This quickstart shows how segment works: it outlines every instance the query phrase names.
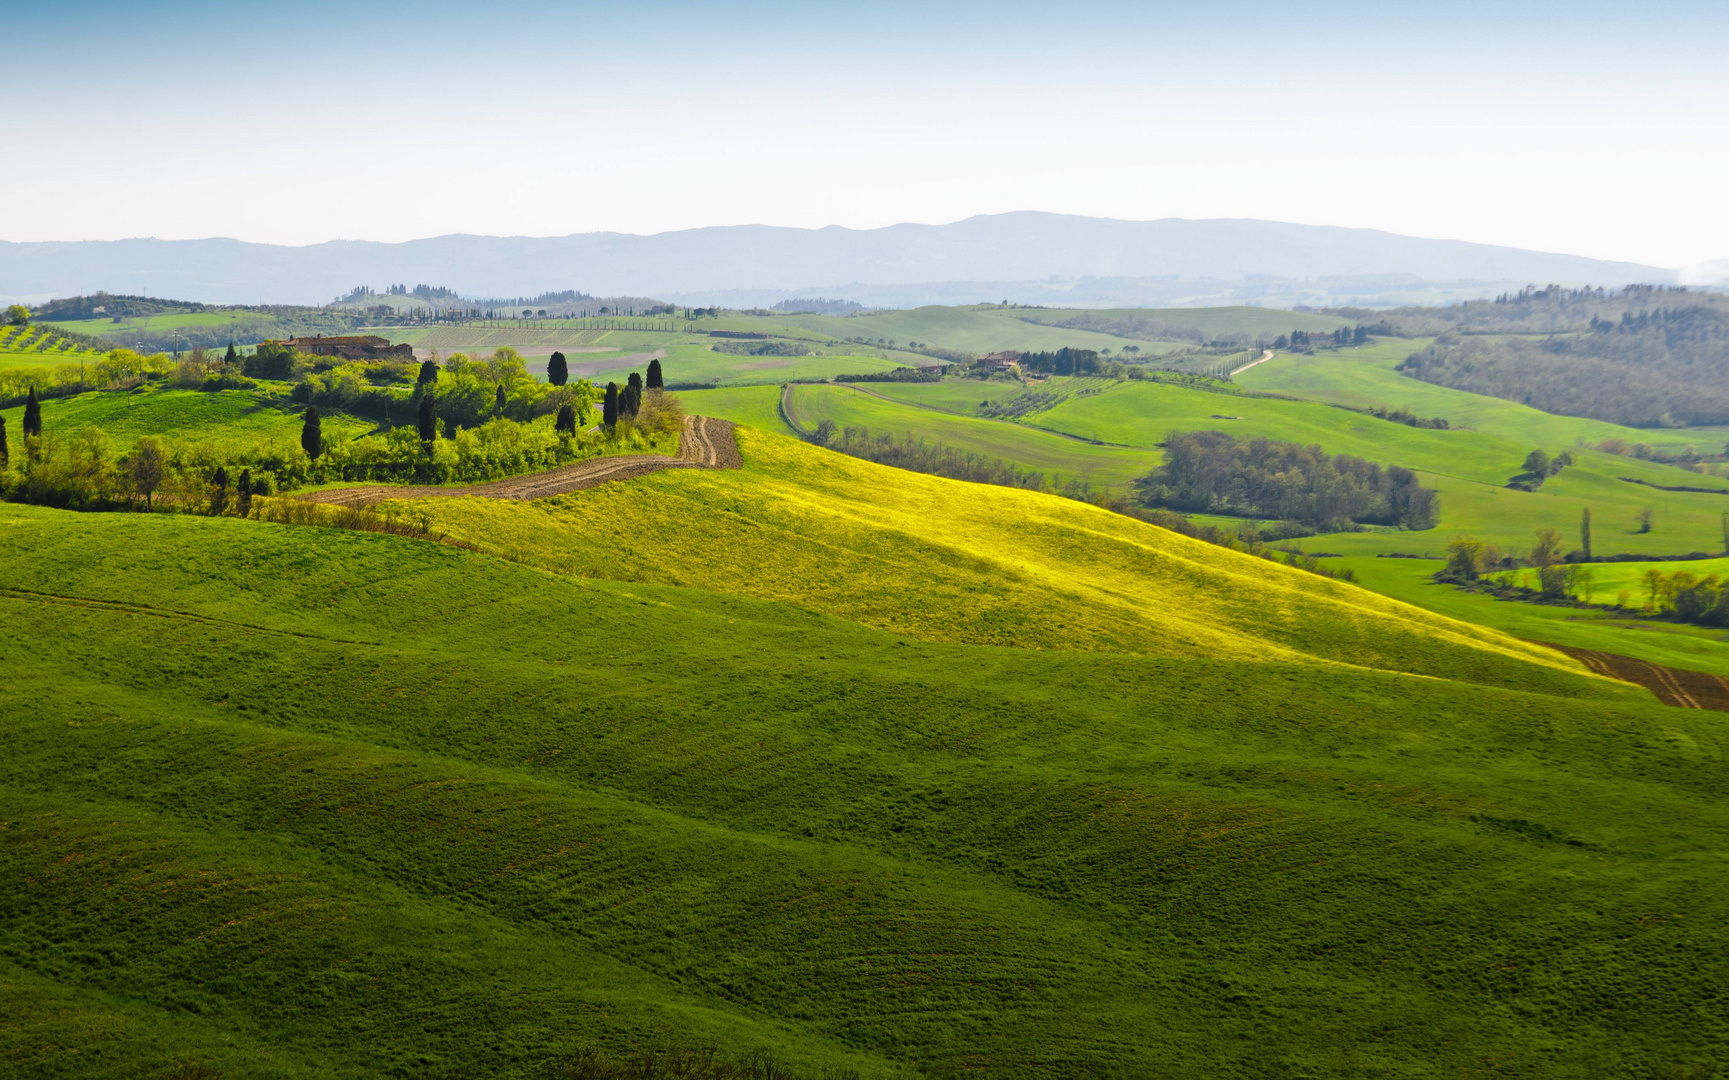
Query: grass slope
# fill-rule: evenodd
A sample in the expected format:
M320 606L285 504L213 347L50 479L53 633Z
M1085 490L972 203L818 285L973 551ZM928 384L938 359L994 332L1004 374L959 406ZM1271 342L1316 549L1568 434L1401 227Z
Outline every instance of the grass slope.
M1359 348L1320 352L1313 355L1282 354L1237 376L1235 381L1246 388L1359 407L1407 408L1423 417L1441 416L1451 422L1555 452L1575 447L1581 440L1593 445L1609 438L1621 438L1632 444L1643 442L1677 453L1692 443L1703 453L1715 452L1723 440L1717 429L1645 430L1585 418L1561 416L1503 399L1474 394L1405 377L1395 370L1400 361L1427 345L1431 339L1392 339Z
M1504 485L1522 471L1523 458L1535 445L1528 431L1419 429L1308 401L1257 398L1147 382L1108 385L1101 393L1074 396L1024 422L1087 438L1151 448L1174 432L1212 429L1247 438L1262 437L1319 445L1329 453L1345 453L1420 470L1442 494L1439 528L1418 534L1376 530L1325 539L1325 549L1349 553L1442 551L1447 541L1462 531L1507 548L1529 549L1536 528L1553 527L1575 536L1583 508L1593 509L1596 553L1678 554L1722 550L1721 512L1729 509L1729 498L1718 494L1666 491L1622 479L1631 477L1652 484L1729 489L1729 481L1645 461L1576 448L1570 450L1577 462L1534 492L1511 491ZM1654 509L1657 525L1651 534L1638 534L1634 517L1647 505ZM1546 445L1556 453L1572 444Z
M1454 622L1359 589L1196 541L1084 504L1036 493L952 481L880 466L749 429L740 429L746 467L739 471L675 471L529 504L480 499L443 499L421 505L440 529L490 552L575 576L619 577L714 590L791 603L926 640L1243 659L1316 659L1570 694L1605 693L1602 682L1577 679L1575 664L1490 631Z
M782 388L775 385L755 385L742 387L678 392L678 397L689 414L716 417L779 434L797 437L797 433L782 418L779 407Z
M792 388L791 404L795 420L809 430L826 418L840 427L863 426L874 436L889 434L899 440L911 435L990 458L1011 460L1025 468L1043 473L1047 481L1081 480L1101 488L1121 488L1156 464L1156 454L1146 450L1103 446L1022 425L958 415L892 399L879 392L875 384L851 386L798 385Z
M1294 659L1181 658L921 642L775 603L653 584L562 578L435 544L222 519L71 514L0 506L0 644L11 658L0 729L0 1062L16 1073L128 1078L204 1063L220 1076L540 1076L546 1059L579 1047L773 1049L800 1067L847 1066L877 1077L1672 1076L1719 1059L1729 1028L1699 1001L1723 978L1724 732L1713 717L1654 706L1642 693L1512 660L1538 684L1599 692L1562 698ZM516 510L640 539L648 552L596 561L613 576L642 576L683 559L675 520L698 509L741 556L773 549L771 524L752 516L752 487L826 534L897 496L865 493L851 510L833 490L858 491L870 468L747 432L751 471L673 474ZM1172 541L1162 573L1209 573L1208 603L1260 583L1259 604L1322 615L1339 587ZM1040 538L1063 516L1069 545L1131 527L1052 500L917 478L899 498L984 501ZM881 525L880 563L832 548L858 579L896 564L900 586L941 605L917 569L930 558Z
M1501 630L1518 637L1614 653L1669 666L1729 676L1729 641L1718 629L1622 617L1611 612L1502 600L1433 582L1432 575L1444 566L1444 560L1351 557L1328 561L1328 566L1353 568L1360 583L1377 592L1461 620ZM1592 567L1596 603L1613 603L1619 589L1630 589L1635 605L1643 603L1645 593L1637 579L1651 565L1668 572L1684 568L1700 575L1725 571L1726 559L1696 562L1599 564ZM1329 537L1324 546L1333 546Z
M131 393L96 391L41 402L43 429L65 439L86 426L96 426L111 435L122 452L147 435L162 435L199 439L278 439L298 445L305 407L286 399L248 390L206 392L145 386ZM333 412L320 416L324 438L361 436L375 427L372 422ZM23 405L0 411L11 433L21 432Z

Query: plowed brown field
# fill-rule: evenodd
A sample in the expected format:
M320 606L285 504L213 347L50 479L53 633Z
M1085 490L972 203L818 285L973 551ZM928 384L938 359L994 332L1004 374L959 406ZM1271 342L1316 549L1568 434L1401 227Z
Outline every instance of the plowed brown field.
M1642 660L1599 651L1545 642L1536 642L1580 660L1596 673L1647 687L1665 704L1677 707L1729 711L1729 681L1718 675L1668 667Z

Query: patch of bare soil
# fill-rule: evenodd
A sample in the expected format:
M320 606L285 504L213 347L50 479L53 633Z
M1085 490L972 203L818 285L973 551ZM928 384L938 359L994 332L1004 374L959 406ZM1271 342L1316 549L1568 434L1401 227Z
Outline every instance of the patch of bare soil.
M1714 674L1669 667L1615 654L1546 642L1533 642L1577 658L1596 673L1643 686L1652 691L1662 703L1676 707L1729 711L1729 680Z

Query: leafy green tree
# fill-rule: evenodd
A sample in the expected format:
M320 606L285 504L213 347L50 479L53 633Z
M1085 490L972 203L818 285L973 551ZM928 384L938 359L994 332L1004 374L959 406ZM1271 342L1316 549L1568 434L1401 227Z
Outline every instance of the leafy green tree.
M1558 474L1563 468L1573 466L1574 460L1570 452L1564 450L1551 461L1549 471L1550 475Z
M566 436L573 436L576 431L575 409L569 404L565 404L559 410L555 424L555 430L560 434Z
M27 308L19 304L12 304L7 308L5 313L6 321L9 325L20 326L28 323L30 313Z
M219 516L225 512L227 506L229 478L226 469L219 465L213 472L209 486L209 511L212 516Z
M24 435L28 438L40 438L42 432L41 409L34 386L29 389L23 417L22 426Z
M609 431L615 428L619 420L619 405L620 393L616 382L608 382L603 403L603 424Z
M659 359L650 359L647 370L646 385L648 389L664 389L662 366Z
M1546 598L1557 599L1566 597L1569 577L1569 567L1557 564L1541 567L1538 574L1541 594Z
M1531 452L1524 461L1523 466L1525 472L1533 476L1542 477L1549 475L1551 460L1548 454L1539 448Z
M1581 522L1581 532L1582 552L1584 560L1588 562L1592 560L1592 519L1590 507L1586 507L1582 509Z
M300 439L301 445L309 458L315 461L323 452L321 433L321 422L317 407L309 406L305 411Z
M164 478L166 456L159 440L154 437L147 437L140 440L136 449L127 462L127 472L134 491L146 495L147 510L152 508L153 492L159 488Z
M1532 566L1542 569L1561 563L1563 556L1560 533L1552 528L1545 527L1536 530L1537 544L1533 547L1528 560Z
M563 353L554 351L549 359L547 371L548 381L551 385L560 387L566 385L568 378L568 367L566 359Z
M429 449L437 437L436 399L434 394L428 393L422 396L419 408L418 422L417 426L420 439Z
M258 345L245 364L245 374L254 378L282 381L292 378L296 355L292 347L282 342L267 341Z
M1647 610L1655 610L1664 585L1664 576L1661 571L1654 568L1648 568L1641 579L1648 596Z
M1482 555L1484 544L1480 541L1461 535L1447 545L1448 560L1443 572L1445 576L1455 580L1468 581L1476 581L1482 571Z
M1647 506L1641 509L1636 516L1636 521L1639 527L1638 532L1642 534L1649 533L1652 529L1654 518L1654 512L1652 507Z

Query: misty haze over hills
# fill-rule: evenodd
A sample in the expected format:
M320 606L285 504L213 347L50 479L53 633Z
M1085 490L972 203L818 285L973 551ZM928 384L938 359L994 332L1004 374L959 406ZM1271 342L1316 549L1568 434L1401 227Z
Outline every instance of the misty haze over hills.
M226 239L0 243L0 297L30 301L106 290L221 303L323 303L359 284L421 283L447 286L464 295L528 295L558 289L657 296L681 302L763 306L792 295L841 296L878 306L995 301L1093 306L1437 302L1481 296L1530 283L1607 286L1677 281L1675 270L1457 241L1421 239L1377 231L1242 219L1127 221L1030 212L975 217L945 225L904 224L871 230L725 226L654 234L593 233L544 238L455 235L398 243L341 241L294 248Z

